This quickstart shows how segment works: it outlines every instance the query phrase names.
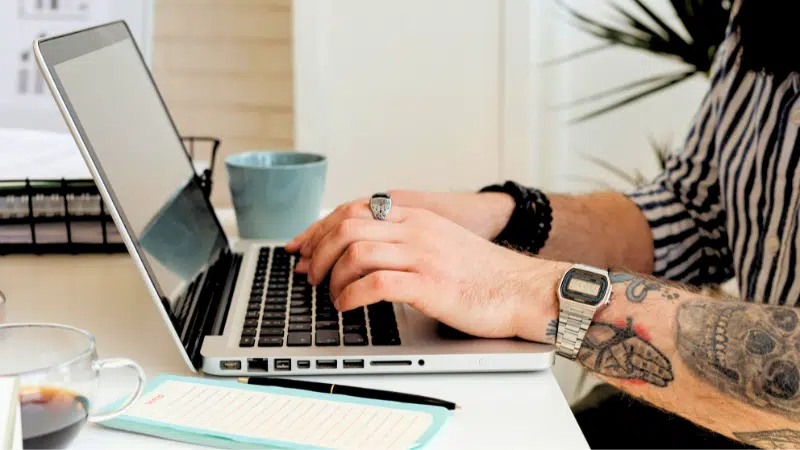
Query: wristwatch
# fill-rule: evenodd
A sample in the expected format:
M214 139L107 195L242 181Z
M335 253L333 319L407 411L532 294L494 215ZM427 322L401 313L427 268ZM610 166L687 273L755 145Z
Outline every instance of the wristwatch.
M559 315L556 340L556 352L560 355L572 360L576 359L586 333L597 310L609 304L612 288L608 271L584 265L574 265L565 273L558 286L559 308Z

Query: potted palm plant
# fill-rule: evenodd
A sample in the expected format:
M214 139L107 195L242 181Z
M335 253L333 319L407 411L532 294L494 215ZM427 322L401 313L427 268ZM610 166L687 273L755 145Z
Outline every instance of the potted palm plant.
M614 1L607 2L615 15L607 20L591 17L569 5L563 0L556 0L561 7L566 10L574 26L600 40L600 44L557 60L561 63L614 47L626 47L682 62L684 66L680 70L659 74L607 89L571 102L568 107L592 104L597 105L588 112L570 120L571 124L587 121L675 86L689 78L699 76L708 77L719 45L723 41L730 14L731 0L668 0L671 8L678 20L680 26L671 26L676 21L658 15L651 5L642 0L631 0L626 7ZM591 157L590 161L634 186L645 184L650 179L640 172L626 173L607 161ZM669 146L651 141L656 156L662 169L669 153Z

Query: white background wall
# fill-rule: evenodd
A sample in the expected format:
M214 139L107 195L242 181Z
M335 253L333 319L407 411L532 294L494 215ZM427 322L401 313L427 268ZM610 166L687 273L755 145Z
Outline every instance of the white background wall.
M539 64L597 43L574 28L555 1L547 0L336 0L295 0L296 140L299 149L329 154L331 162L326 203L333 204L383 189L403 187L434 190L471 189L507 177L557 190L574 191L593 189L594 185L579 178L599 175L596 168L581 158L583 154L601 156L628 170L639 169L654 175L657 166L648 139L669 140L678 145L707 84L702 76L619 111L580 125L565 124L582 110L557 110L553 106L636 79L682 68L679 63L625 49L613 49L542 70ZM572 0L568 3L588 14L609 17L607 3L594 0ZM651 0L656 10L670 12L667 0Z

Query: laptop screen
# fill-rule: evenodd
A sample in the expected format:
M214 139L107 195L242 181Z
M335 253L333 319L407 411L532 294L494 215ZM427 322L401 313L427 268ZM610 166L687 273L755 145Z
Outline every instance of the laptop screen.
M166 299L173 308L180 294L191 281L228 249L227 239L197 181L193 166L177 131L146 66L125 24L119 22L40 42L40 51L105 187L108 191L146 271L162 299Z

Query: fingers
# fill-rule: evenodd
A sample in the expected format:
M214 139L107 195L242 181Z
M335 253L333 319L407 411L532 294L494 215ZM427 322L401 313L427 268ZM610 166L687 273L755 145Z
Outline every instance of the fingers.
M308 269L309 281L315 284L319 283L342 255L350 244L359 241L378 241L399 243L405 241L405 228L397 223L385 221L378 221L371 217L366 219L354 218L347 218L330 227L330 231L315 244L311 244L314 248L313 253L307 255L305 252L309 245L303 247L303 257L311 257L310 265ZM395 221L402 221L412 210L398 207L391 212Z
M415 273L380 270L372 273L351 283L344 288L341 293L334 301L336 308L341 311L347 311L384 300L394 302L406 303L423 312L425 311L423 299L433 297L433 289L431 283L423 276Z
M331 272L330 291L334 298L338 297L342 290L348 285L359 279L362 275L381 270L409 271L415 266L415 259L409 245L392 243L368 241L362 241L351 244L336 262Z
M299 251L301 247L313 234L319 225L321 221L325 220L324 218L315 222L305 230L294 238L284 246L289 253L294 253Z
M346 219L340 223L325 236L317 246L311 258L308 273L310 282L317 283L322 280L335 263L345 252L351 244L362 241L402 242L405 236L401 225L370 219L366 220L360 219ZM353 250L350 257L358 257Z
M323 221L319 223L311 236L301 247L300 251L303 256L309 256L313 255L321 240L326 236L343 221L347 219L362 219L375 220L370 209L368 202L364 202L347 204L340 207ZM398 222L402 221L410 208L397 207L393 207L385 221L390 222Z

